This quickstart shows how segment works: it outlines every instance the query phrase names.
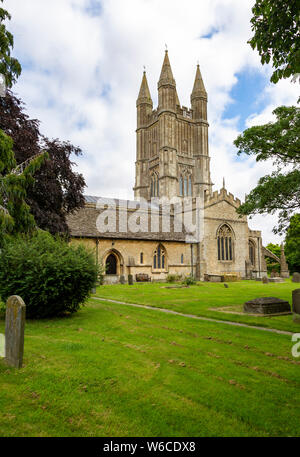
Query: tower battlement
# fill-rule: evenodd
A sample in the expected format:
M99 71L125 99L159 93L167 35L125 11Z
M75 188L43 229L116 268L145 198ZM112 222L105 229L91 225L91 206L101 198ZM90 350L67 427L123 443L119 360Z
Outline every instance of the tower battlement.
M205 194L205 206L210 206L224 200L231 204L232 205L237 208L241 205L241 200L237 198L235 198L233 194L229 192L223 187L223 188L218 191L215 191L211 194Z

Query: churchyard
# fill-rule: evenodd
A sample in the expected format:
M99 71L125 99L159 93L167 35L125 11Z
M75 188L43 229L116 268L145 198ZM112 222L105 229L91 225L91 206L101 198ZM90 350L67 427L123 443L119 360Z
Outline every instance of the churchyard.
M292 333L300 332L300 326L294 323L291 315L276 317L247 316L242 314L242 303L255 297L274 296L291 301L292 290L300 286L287 280L280 284L264 284L254 281L243 281L227 284L199 283L188 288L167 289L165 283L106 286L99 286L94 296L76 313L69 317L26 321L24 359L22 369L11 368L0 358L1 405L0 428L1 436L299 436L300 358L292 357ZM115 303L110 300L160 307L182 313L280 330L284 333L231 325L215 321L208 321ZM3 316L0 322L0 333L4 333L5 323Z

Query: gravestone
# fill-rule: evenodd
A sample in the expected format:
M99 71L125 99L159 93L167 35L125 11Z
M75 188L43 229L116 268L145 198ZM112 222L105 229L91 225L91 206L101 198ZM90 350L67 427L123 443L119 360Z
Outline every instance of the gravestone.
M125 277L126 276L122 275L120 277L120 283L124 285L126 282Z
M294 289L292 293L292 303L293 317L293 321L300 324L300 289Z
M291 312L290 306L288 302L284 300L274 297L263 297L248 301L244 303L244 313L252 313L265 315L276 314L290 314Z
M293 273L292 282L299 283L300 283L300 273L296 272Z
M5 336L5 357L7 364L21 369L23 360L24 338L25 316L26 307L21 297L17 296L12 296L8 298L6 305L6 313Z
M264 284L268 284L269 280L268 277L264 276L262 279L262 283Z
M128 276L128 285L133 285L133 276L134 275L130 274Z

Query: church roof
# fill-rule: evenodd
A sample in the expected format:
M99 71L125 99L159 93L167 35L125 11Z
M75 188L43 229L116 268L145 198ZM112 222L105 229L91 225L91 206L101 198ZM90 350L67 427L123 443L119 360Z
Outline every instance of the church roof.
M170 229L168 232L162 231L162 217L163 213L159 207L148 202L143 202L138 206L139 202L135 200L123 200L90 196L85 196L86 206L67 216L67 222L70 232L71 237L90 238L99 238L120 239L166 241L189 242L192 237L192 233L184 229L180 232L174 231L174 216L171 216L170 223ZM120 222L122 211L127 211L127 219L140 207L146 214L145 218L147 221L147 230L135 232L129 230L125 231L120 231ZM116 230L106 231L99 231L97 227L97 221L102 212L107 209L107 205L116 209ZM151 231L151 214L158 214L159 224L159 231Z

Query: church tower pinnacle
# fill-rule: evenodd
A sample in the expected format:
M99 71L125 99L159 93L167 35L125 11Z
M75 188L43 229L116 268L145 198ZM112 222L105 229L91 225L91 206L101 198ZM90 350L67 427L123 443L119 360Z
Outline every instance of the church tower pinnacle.
M149 88L146 75L146 72L144 71L139 93L136 104L137 106L137 126L140 127L143 125L147 124L149 114L150 115L151 115L153 107L153 103L151 97Z
M158 83L158 106L159 110L166 110L175 111L177 103L179 102L176 87L175 79L174 79L170 63L168 55L168 51L166 49L160 76Z
M207 120L207 95L200 70L199 63L197 66L195 79L193 89L191 96L191 104L193 111L193 119L202 119Z

